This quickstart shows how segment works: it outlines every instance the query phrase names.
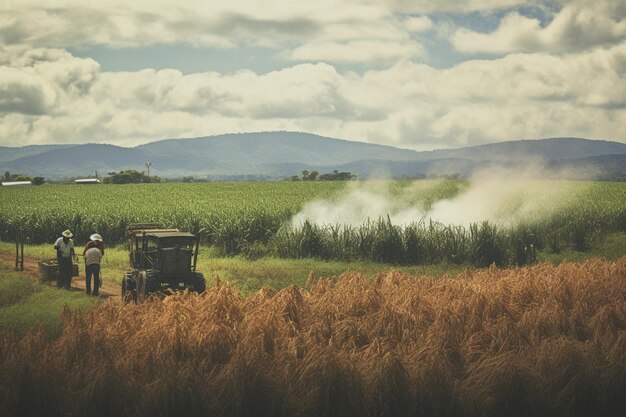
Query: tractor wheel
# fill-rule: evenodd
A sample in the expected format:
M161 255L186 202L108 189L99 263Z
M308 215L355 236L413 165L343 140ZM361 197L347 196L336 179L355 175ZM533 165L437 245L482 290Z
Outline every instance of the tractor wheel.
M147 296L148 295L147 286L147 274L143 271L139 273L137 281L137 290L136 288L137 299L139 302L143 302Z
M193 274L192 288L190 288L190 291L193 291L199 293L203 293L206 289L206 283L204 277L202 273L197 272Z
M132 289L128 288L128 280L132 279L132 274L128 273L125 273L122 281L121 288L121 294L123 302L127 303L131 301L135 301L136 303L137 297L136 292L134 288Z

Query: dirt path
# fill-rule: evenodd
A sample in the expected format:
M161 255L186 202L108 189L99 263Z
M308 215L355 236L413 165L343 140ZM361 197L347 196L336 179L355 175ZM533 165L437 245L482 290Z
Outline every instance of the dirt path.
M105 280L99 291L99 297L121 302L120 287L119 285ZM38 265L39 259L25 256L24 259L24 274L32 278L39 279L39 267ZM79 260L79 264L80 276L72 278L71 289L75 291L79 290L84 292L86 287L84 271L84 264L81 265ZM0 263L14 268L15 264L15 253L0 253ZM56 286L56 281L50 281L47 285Z

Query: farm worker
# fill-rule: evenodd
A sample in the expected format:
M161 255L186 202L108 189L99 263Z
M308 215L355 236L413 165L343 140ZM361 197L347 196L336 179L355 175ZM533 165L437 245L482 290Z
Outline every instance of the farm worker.
M92 245L87 244L86 250L84 252L85 267L86 275L86 291L87 295L91 295L98 296L98 293L100 285L100 264L104 249L102 244L100 248L97 243L102 243L102 239L99 234L95 234L90 237L90 240L95 243ZM92 294L91 285L92 275L94 282L94 288Z
M55 241L54 248L57 252L58 270L58 286L68 290L71 286L72 270L72 258L75 257L74 244L73 240L71 238L73 235L70 230L65 230L62 234L62 236Z
M102 256L104 256L104 245L102 237L99 234L95 233L90 236L90 240L86 245L83 252L83 256L86 254L87 250L93 247L97 247L100 251Z

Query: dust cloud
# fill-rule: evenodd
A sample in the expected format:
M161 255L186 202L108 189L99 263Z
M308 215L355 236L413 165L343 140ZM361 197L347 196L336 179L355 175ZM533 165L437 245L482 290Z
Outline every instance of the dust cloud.
M430 220L448 225L464 226L486 220L499 225L511 225L547 217L572 204L575 196L583 187L582 183L570 181L542 179L541 171L534 170L524 173L501 170L491 170L476 173L469 181L456 183L457 190L449 191L451 183L441 180L418 180L403 186L394 181L361 181L348 184L345 191L333 200L317 200L306 205L292 220L291 225L297 227L306 221L319 225L344 225L359 226L369 220L374 221L388 216L393 224L401 226Z

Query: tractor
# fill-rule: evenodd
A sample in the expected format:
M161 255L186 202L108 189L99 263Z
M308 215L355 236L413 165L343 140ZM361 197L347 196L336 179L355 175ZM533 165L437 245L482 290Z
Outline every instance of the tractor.
M200 293L205 291L206 285L203 274L196 271L200 234L196 235L176 229L167 229L156 223L129 224L125 232L128 240L129 260L133 270L125 273L121 287L122 298L126 301L143 301L149 294L180 290L187 290Z

